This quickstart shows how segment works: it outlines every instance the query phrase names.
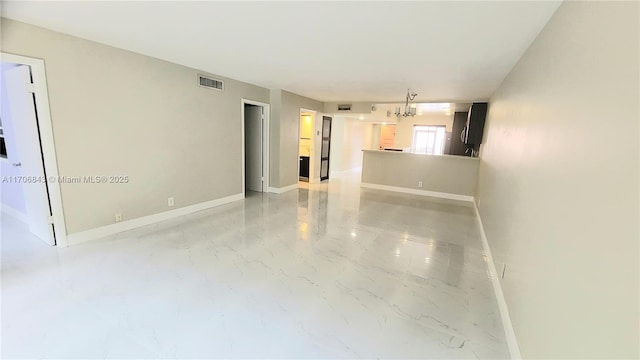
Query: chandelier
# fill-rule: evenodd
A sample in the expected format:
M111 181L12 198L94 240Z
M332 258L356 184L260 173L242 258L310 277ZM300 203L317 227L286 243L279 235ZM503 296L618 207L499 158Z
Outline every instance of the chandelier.
M410 89L408 89L407 92L406 98L406 102L404 108L405 109L401 109L401 107L397 107L395 113L397 117L401 116L406 117L410 116L413 117L416 115L416 108L415 106L411 107L411 102L414 100L417 95L417 93L412 93ZM403 110L404 111L402 113L401 110Z

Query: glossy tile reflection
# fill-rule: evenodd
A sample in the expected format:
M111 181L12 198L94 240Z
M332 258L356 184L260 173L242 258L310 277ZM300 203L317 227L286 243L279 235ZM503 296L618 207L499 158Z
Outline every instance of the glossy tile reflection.
M482 249L473 209L470 204L360 189L355 176L347 176L328 185L311 185L282 195L250 193L246 200L66 249L49 248L30 237L22 225L4 216L2 220L2 357L166 358L222 357L333 358L507 358L508 352Z

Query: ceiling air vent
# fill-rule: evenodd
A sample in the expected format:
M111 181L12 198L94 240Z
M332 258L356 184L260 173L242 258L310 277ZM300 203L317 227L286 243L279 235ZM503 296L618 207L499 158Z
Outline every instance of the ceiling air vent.
M202 75L198 75L199 80L199 84L200 86L218 90L223 91L224 91L224 82L221 80L210 78Z
M350 111L352 105L350 104L338 104L338 111Z

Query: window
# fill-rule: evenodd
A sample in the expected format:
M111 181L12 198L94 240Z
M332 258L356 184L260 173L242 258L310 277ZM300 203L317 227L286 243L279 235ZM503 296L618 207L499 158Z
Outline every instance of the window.
M3 129L1 118L0 121L0 158L7 158L7 153L5 140L4 133L4 127Z
M443 154L445 141L445 126L428 126L414 125L413 136L413 148L414 152L419 153L441 155Z

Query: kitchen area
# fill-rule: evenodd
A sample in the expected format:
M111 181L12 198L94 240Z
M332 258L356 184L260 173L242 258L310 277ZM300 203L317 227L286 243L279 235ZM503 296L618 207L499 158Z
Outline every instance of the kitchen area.
M413 104L404 109L395 110L397 121L374 124L375 133L379 134L377 141L379 145L377 150L362 150L363 157L361 181L362 187L439 197L457 200L472 201L476 191L479 163L478 154L482 141L485 120L488 108L487 102L478 102L470 104ZM390 106L378 105L384 109Z
M335 128L331 135L332 159L332 172L359 172L361 177L361 187L423 195L473 202L476 192L479 164L479 152L483 139L484 125L489 103L481 101L464 103L413 102L414 95L409 89L405 103L336 103L325 103L324 112L333 116ZM300 126L300 181L307 181L305 172L309 151L313 154L313 144L308 143L307 135L312 128L307 117L302 116Z

